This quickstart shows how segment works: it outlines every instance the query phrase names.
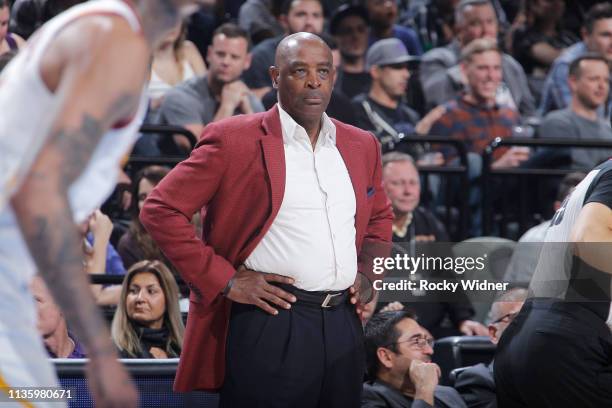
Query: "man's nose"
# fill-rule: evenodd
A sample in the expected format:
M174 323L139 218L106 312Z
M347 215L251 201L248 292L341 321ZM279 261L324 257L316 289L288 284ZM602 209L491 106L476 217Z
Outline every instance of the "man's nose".
M317 88L321 86L321 83L318 77L316 70L310 70L308 74L307 81L307 85L311 88Z
M316 18L315 16L307 16L306 21L306 26L310 27L314 27L315 26L315 22Z

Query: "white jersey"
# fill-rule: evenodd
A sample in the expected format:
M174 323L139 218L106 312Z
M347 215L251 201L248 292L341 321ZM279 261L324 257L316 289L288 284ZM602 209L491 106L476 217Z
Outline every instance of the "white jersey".
M54 119L63 102L60 96L49 92L40 75L40 61L48 45L67 24L86 14L115 14L125 18L136 32L141 30L138 18L127 4L118 0L98 0L74 7L49 22L31 39L31 43L7 66L0 77L0 245L0 263L10 262L5 255L20 263L19 272L32 275L32 264L16 226L8 200L23 181L40 149L49 136ZM84 221L112 192L116 183L121 159L127 154L137 138L138 130L146 112L147 101L144 91L138 111L128 125L110 131L103 135L83 173L69 187L69 201L75 222Z
M0 382L10 387L52 386L57 384L53 369L47 362L47 356L35 326L36 313L28 285L35 270L35 266L19 229L9 200L23 181L41 148L48 139L58 112L64 102L61 95L50 92L40 76L40 65L43 54L57 34L69 24L86 15L111 14L124 18L137 33L142 31L139 19L127 3L117 0L95 0L72 8L47 23L33 36L28 44L5 69L0 77L0 358ZM69 186L68 197L74 220L80 222L103 203L115 187L121 159L128 153L137 138L138 130L146 112L147 101L144 88L140 104L135 116L125 125L120 128L111 130L102 136L82 174ZM0 389L0 406L14 406L7 403L6 397ZM36 407L48 406L45 402L35 402ZM59 406L54 403L48 405L55 407ZM46 205L42 202L36 205Z
M141 30L138 18L127 4L118 0L98 0L74 7L49 22L30 40L31 44L22 51L5 69L0 78L0 208L5 206L7 201L23 180L37 154L49 135L53 121L62 103L60 96L49 92L40 75L40 61L48 45L67 24L85 14L116 14L124 17L136 32ZM112 192L118 171L118 164L122 156L127 153L137 137L137 132L146 111L146 100L143 95L141 106L135 118L126 127L108 132L101 140L95 151L90 164L78 180L70 188L70 203L77 221L82 220L94 210Z

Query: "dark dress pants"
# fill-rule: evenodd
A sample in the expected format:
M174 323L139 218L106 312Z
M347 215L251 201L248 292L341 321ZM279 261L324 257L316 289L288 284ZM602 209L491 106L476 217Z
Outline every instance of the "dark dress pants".
M365 366L365 359L362 327L354 308L348 301L332 308L326 308L297 300L288 311L278 307L278 316L271 315L255 306L234 303L232 307L227 345L225 382L221 390L220 408L330 408L334 407L345 408L359 407Z
M539 300L528 300L519 314L503 333L495 357L494 370L498 404L498 408L508 408L529 407L538 408L591 407L595 408L612 407L612 336L603 319L588 309L575 303L563 303Z

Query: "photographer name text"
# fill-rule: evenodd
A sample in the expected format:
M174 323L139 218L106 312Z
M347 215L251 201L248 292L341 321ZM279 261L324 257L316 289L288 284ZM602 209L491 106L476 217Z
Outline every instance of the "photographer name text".
M373 285L374 289L378 291L433 291L456 292L460 286L465 291L506 291L509 284L508 282L492 282L485 280L480 280L476 279L470 280L462 280L458 282L453 280L435 280L437 281L423 279L415 280L402 279L394 282L385 282L382 280L374 280Z

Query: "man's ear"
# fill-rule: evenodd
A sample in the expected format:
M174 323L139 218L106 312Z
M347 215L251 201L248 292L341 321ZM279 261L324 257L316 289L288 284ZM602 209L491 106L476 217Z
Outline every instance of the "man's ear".
M248 53L245 59L243 71L245 71L249 69L251 65L252 59L252 54L250 53Z
M272 81L272 87L275 89L279 88L278 87L278 83L279 69L275 66L270 66L268 72L269 70L269 74Z
M385 367L389 369L393 368L393 363L392 352L388 349L383 347L379 347L376 352L379 362Z
M498 331L496 326L492 324L489 324L488 327L489 335L491 339L491 341L496 345L499 339L497 337L497 331Z
M568 77L567 82L572 94L575 94L577 90L577 84L576 82L577 78L573 75L568 75Z
M460 68L461 79L464 85L468 83L467 74L467 64L464 60L464 62L460 62L459 66Z
M380 76L380 68L377 66L371 66L369 70L370 77L373 79L378 79Z
M289 32L289 27L287 15L283 14L281 14L280 16L279 14L278 20L287 35Z

